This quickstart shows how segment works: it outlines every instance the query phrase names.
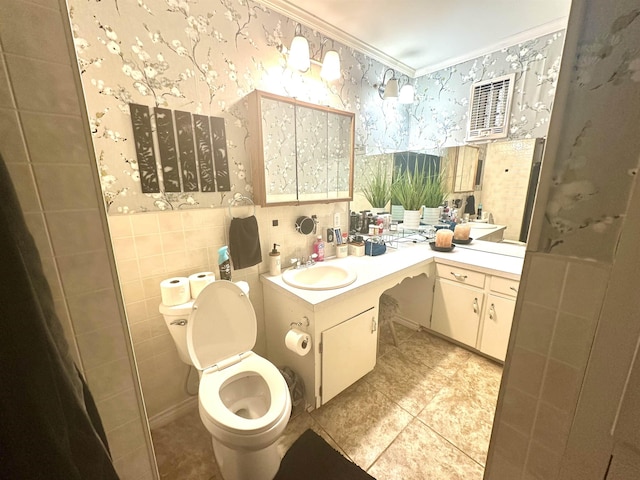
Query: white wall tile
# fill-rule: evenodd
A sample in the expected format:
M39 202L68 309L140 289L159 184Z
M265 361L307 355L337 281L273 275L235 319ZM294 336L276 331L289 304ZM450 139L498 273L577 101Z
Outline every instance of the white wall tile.
M42 201L43 208L50 211L57 210L71 210L79 208L85 208L89 205L95 205L100 196L96 191L93 177L90 165L61 165L38 164L33 167ZM63 157L63 153L58 151L57 155ZM61 185L67 185L69 188L60 188Z
M595 318L599 315L601 306L603 301L609 274L609 269L601 264L594 264L583 261L574 261L569 263L565 287L563 293L560 307L563 312L591 319Z
M56 255L72 255L96 250L96 245L104 245L105 234L103 230L99 211L96 209L87 210L48 212L45 215L49 229L54 251Z
M49 113L76 115L80 112L80 108L78 99L73 71L74 66L48 62L10 54L6 54L5 58L9 75L12 81L17 106L21 109Z
M120 359L99 365L97 367L85 370L85 375L91 391L97 402L114 395L134 388L131 365L130 364L129 358L120 358Z
M524 302L522 308L518 324L516 340L516 345L527 350L546 355L550 347L557 311L535 304Z
M85 137L85 124L80 116L44 114L29 112L21 112L20 116L24 130L24 134L29 145L30 158L33 163L49 163L62 161L69 164L87 164L87 159L91 157ZM63 160L52 152L64 152Z
M122 329L120 314L120 310L118 307L116 294L113 288L92 291L78 295L67 297L67 301L76 334L82 334L101 329L107 328Z
M106 251L97 251L89 253L84 253L57 257L61 277L64 288L67 295L75 295L95 290L113 288L113 279L108 273L110 270L110 265Z
M18 163L26 163L28 159L25 144L23 140L23 135L19 123L17 112L14 110L0 108L0 131L2 134L0 137L0 151L5 162ZM2 88L2 64L0 58L0 89ZM0 97L4 94L0 90ZM0 105L2 105L2 99L0 98Z
M103 426L106 431L112 430L134 420L139 419L139 413L137 397L134 389L129 389L106 398L96 403L101 414L101 418L103 422Z
M70 60L61 17L58 12L34 4L16 1L3 3L3 12L0 18L0 36L5 52L17 54L48 61L69 64ZM32 28L26 28L26 24L32 26Z
M531 253L528 258L530 264L528 274L524 279L525 295L524 299L529 302L545 306L549 308L556 308L559 303L565 281L565 276L567 268L567 260L561 257L551 257L547 255L543 255Z

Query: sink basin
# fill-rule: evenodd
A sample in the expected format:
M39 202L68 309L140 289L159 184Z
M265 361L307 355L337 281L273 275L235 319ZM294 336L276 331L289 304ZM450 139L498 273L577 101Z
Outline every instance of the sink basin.
M284 272L282 277L284 282L289 285L297 288L309 290L327 290L345 287L354 282L357 278L357 273L336 265L326 264L317 264L310 267L305 267L298 269L291 269Z

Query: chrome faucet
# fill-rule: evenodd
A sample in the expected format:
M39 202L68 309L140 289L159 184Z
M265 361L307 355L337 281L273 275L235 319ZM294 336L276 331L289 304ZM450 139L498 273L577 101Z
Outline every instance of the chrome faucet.
M318 255L315 253L313 253L308 259L305 264L307 268L308 267L315 265Z

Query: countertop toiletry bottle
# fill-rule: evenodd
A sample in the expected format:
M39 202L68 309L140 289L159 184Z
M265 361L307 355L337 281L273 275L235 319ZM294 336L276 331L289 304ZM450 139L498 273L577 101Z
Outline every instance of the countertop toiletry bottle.
M479 220L483 219L482 218L482 205L480 202L477 209L477 214L476 218Z
M270 258L269 271L270 275L276 276L281 274L281 255L277 248L279 245L274 243L272 251L269 254Z
M313 253L317 254L316 262L317 261L323 261L324 259L324 250L325 246L321 235L318 235L316 240L313 245Z
M218 260L220 275L220 280L226 280L231 281L231 268L229 256L228 251L228 246L222 246L218 251Z

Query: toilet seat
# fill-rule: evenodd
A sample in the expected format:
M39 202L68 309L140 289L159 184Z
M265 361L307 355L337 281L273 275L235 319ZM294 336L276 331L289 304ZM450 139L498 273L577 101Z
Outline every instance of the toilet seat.
M235 363L239 354L251 351L255 344L257 336L257 323L254 309L243 289L229 281L215 281L205 287L194 302L187 324L187 348L191 359L194 365L198 370L205 371L219 363L221 368L227 362Z
M267 360L252 352L248 352L241 361L220 371L205 372L201 378L199 392L199 400L202 408L201 415L205 414L208 420L223 430L240 435L245 434L255 435L266 431L279 422L285 412L287 404L288 388L286 382L276 367ZM267 412L259 418L251 419L239 416L227 408L220 395L221 390L228 382L249 374L255 374L263 378L269 393L269 407Z

